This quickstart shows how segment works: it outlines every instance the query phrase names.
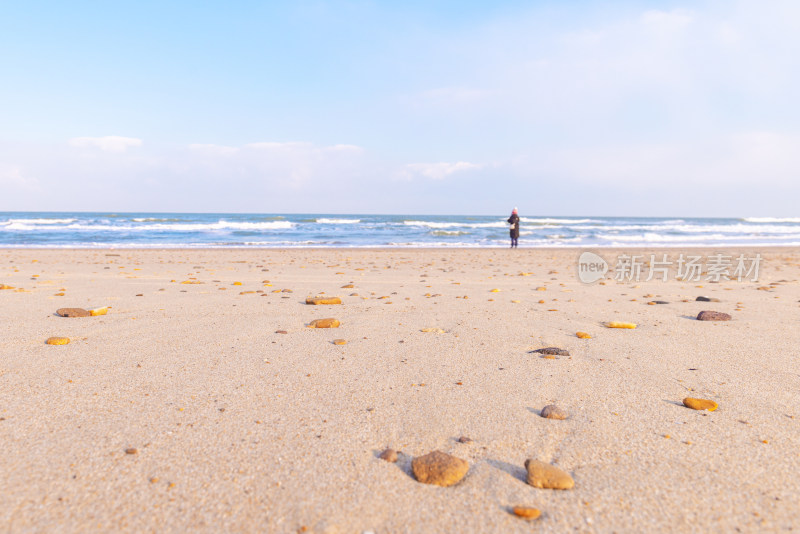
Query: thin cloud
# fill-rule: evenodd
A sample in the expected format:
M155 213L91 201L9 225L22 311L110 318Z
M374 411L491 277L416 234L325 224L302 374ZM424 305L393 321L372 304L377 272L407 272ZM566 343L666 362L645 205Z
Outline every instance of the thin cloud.
M69 140L69 145L74 147L83 148L96 148L107 152L120 153L125 152L128 148L141 146L143 142L141 139L129 137L117 136L105 136L101 137L76 137Z
M410 173L436 180L442 180L453 174L461 172L480 169L482 165L468 162L461 161L452 163L444 162L407 164L406 168Z

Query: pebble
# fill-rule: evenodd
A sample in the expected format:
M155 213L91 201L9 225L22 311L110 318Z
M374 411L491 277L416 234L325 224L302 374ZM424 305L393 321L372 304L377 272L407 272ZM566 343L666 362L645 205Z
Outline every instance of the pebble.
M683 399L683 405L694 410L704 410L713 411L718 408L718 404L714 401L706 399L701 399L688 397Z
M445 487L453 485L462 480L469 470L469 464L464 460L439 451L434 451L428 454L414 458L412 462L412 471L416 480L422 483L431 484Z
M606 327L611 328L630 329L634 329L638 326L634 323L613 321L605 324Z
M577 332L576 335L578 338L585 339L590 339L592 338L591 335L585 332Z
M727 321L731 320L731 315L722 312L710 311L706 310L700 312L697 316L697 320L702 321Z
M51 337L46 340L46 344L53 345L65 345L69 343L70 343L70 339L66 337Z
M564 471L552 465L533 459L528 459L525 463L525 467L527 471L527 483L532 486L543 489L570 489L574 487L574 481L570 475Z
M541 411L540 415L544 418L552 419L563 420L567 418L567 413L562 409L555 405L546 405Z
M343 345L347 344L347 341L344 339L334 339L333 342L334 345Z
M702 296L698 296L695 301L706 302L719 302L721 301L717 298L713 298Z
M341 325L340 321L334 318L325 318L323 319L317 319L312 321L308 326L311 328L337 328Z
M445 330L444 330L440 328L434 328L428 327L430 328L424 328L419 331L424 332L429 333L427 332L436 333L445 333Z
M137 448L126 448L125 451L126 454L130 455L134 455L138 453L139 452Z
M514 514L518 517L531 520L539 518L541 514L541 511L535 508L529 507L519 506L515 506L512 510Z
M333 305L342 304L341 298L337 297L308 297L306 300L306 304L313 305Z
M386 461L391 463L395 463L398 459L398 453L394 449L388 448L379 454L379 458Z
M565 356L569 356L570 354L568 350L555 347L548 347L546 348L538 349L530 352L535 353L539 353L545 355Z
M61 308L56 311L56 314L62 317L87 317L91 316L90 311L80 308Z
M461 436L457 441L462 444L469 443L473 442L474 441L470 438L466 436Z
M90 315L93 316L97 316L106 315L109 308L105 307L100 307L102 308L97 308L89 310Z
M14 289L14 287L9 285L4 284L0 284L0 290Z
M277 334L288 334L288 332L284 330L278 330L274 332Z

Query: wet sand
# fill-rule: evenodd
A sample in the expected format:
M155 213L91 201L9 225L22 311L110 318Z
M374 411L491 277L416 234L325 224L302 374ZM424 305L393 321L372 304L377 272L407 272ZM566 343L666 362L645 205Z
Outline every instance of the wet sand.
M0 347L1 524L7 532L222 532L566 532L784 531L800 527L800 284L800 250L764 249L759 281L631 281L584 285L576 277L577 250L527 249L429 250L0 250L0 283L15 288L0 290L4 342ZM419 484L411 475L411 458L438 449L470 462L469 474L454 487ZM525 483L524 461L530 457L558 466L572 476L576 485L570 490L537 489ZM108 308L108 315L80 318L56 317L59 307ZM710 398L720 405L715 412L689 410L681 402L686 397ZM543 516L530 522L510 514L511 506L538 507ZM706 322L694 320L702 309L729 313L731 322ZM343 305L306 305L306 296L341 296ZM569 414L566 420L544 419L539 411L554 403ZM342 321L338 329L307 329L311 320L330 317ZM529 351L546 347L564 348L570 355L547 358ZM400 451L397 464L377 458L387 446ZM633 330L605 328L607 321L636 322ZM45 345L50 336L70 337L68 345ZM656 249L657 255L704 252ZM620 251L602 250L603 257L613 259ZM720 302L696 302L701 294Z

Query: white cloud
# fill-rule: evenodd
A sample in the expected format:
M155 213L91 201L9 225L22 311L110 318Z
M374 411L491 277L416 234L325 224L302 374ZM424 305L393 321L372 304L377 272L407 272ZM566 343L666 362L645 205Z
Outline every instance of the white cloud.
M239 152L239 148L235 147L212 144L190 144L188 146L189 150L202 153L217 155L231 155Z
M15 190L31 192L41 192L41 187L37 179L30 177L24 175L21 166L15 165L0 165L0 188L7 194Z
M406 169L412 174L420 175L435 180L441 180L453 174L461 172L480 169L482 165L462 161L451 163L446 162L428 163L419 163L406 165Z
M96 148L107 152L120 153L125 152L128 148L141 146L143 142L141 139L129 137L117 136L105 136L103 137L77 137L69 140L70 146L82 148Z

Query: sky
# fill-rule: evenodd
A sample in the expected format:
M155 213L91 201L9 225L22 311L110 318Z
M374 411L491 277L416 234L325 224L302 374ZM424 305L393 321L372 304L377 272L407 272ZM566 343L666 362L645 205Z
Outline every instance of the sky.
M85 211L302 213L505 214L513 206L530 215L726 217L753 216L797 216L800 183L800 3L795 0L595 1L273 1L0 1L0 211Z

